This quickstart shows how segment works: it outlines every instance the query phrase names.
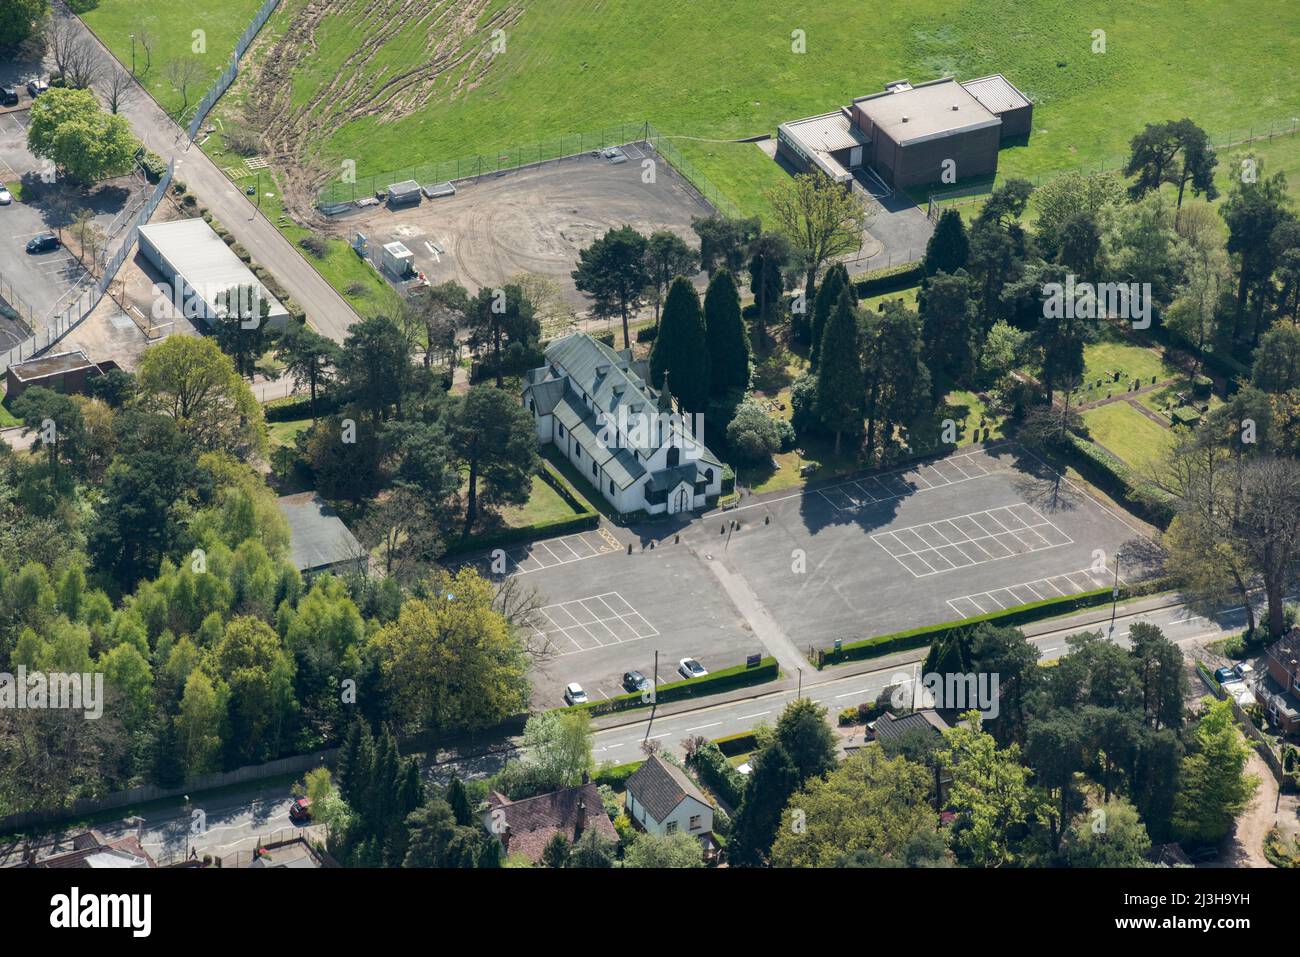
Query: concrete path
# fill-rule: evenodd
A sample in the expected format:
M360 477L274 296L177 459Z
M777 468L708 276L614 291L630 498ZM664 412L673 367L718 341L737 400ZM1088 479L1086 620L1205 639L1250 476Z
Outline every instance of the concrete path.
M240 242L256 262L269 270L306 314L310 323L321 333L341 343L349 326L361 319L352 308L298 252L296 248L249 201L197 146L191 146L185 133L141 86L134 83L119 105L119 113L128 119L137 138L166 161L175 160L175 178L183 183ZM103 71L123 72L123 68L79 18L72 17L78 30L91 41L102 62ZM66 11L55 8L55 17L71 17Z

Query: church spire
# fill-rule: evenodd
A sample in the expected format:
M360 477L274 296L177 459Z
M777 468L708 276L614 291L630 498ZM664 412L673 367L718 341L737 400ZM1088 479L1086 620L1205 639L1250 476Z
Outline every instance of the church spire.
M672 408L672 397L669 385L669 373L665 369L663 385L660 391L658 399L658 407L660 411L671 412Z

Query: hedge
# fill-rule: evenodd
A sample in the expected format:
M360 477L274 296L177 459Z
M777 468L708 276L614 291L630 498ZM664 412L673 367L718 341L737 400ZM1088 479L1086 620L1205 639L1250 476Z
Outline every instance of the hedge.
M1068 446L1058 450L1068 462L1076 468L1083 477L1100 488L1137 516L1162 529L1167 528L1174 516L1174 503L1171 497L1148 483L1137 481L1129 467L1109 452L1089 439L1070 433Z
M945 637L954 630L967 629L986 623L1004 627L1023 624L1106 603L1112 599L1112 588L1103 588L1066 596L1054 597L990 613L870 638L842 645L839 651L818 649L816 667L820 669L827 665L882 656L890 653L922 647ZM1164 579L1157 579L1134 586L1120 586L1120 600L1153 593L1169 585Z
M924 260L918 260L912 263L907 263L872 272L854 283L859 299L912 287L920 284L924 277Z
M708 742L694 752L693 758L688 760L688 766L717 797L732 809L737 809L745 792L746 778L733 767L715 743Z
M756 734L752 730L721 737L713 740L725 756L732 757L754 751L758 745Z
M265 421L270 422L294 421L309 418L311 414L311 406L310 397L291 396L270 401L263 406ZM338 408L338 398L318 390L317 401L317 416L329 415Z
M742 664L711 673L703 678L681 680L661 685L654 696L658 704L718 693L722 691L776 680L779 676L779 669L775 657L763 657L757 667L749 668ZM565 711L585 710L594 717L650 706L648 702L644 701L641 692L633 692L598 702L590 702L561 709Z
M658 329L653 325L647 325L637 330L635 334L635 339L638 343L653 342L657 335Z
M625 790L626 780L642 765L644 761L637 761L605 768L598 768L593 776L592 780L597 786L606 785L617 791Z

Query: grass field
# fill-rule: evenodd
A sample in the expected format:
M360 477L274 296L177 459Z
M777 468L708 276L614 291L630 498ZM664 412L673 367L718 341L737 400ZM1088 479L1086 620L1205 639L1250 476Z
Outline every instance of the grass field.
M1092 438L1132 466L1142 469L1158 464L1173 444L1173 434L1149 419L1124 401L1117 401L1083 412L1083 418Z
M557 521L570 518L578 514L559 494L551 485L539 476L533 476L531 493L527 503L522 506L512 506L501 509L501 515L509 527L520 527L533 525L543 522Z
M901 76L917 81L948 73L964 78L1002 71L1036 101L1035 128L1027 144L1003 150L1001 174L1033 176L1068 168L1093 166L1120 156L1142 123L1187 115L1214 133L1288 119L1300 111L1292 66L1300 57L1300 32L1278 28L1294 18L1293 0L1258 0L1248 15L1217 0L1143 0L1121 5L1095 0L917 0L865 10L853 0L804 0L778 5L731 0L445 0L427 3L284 0L271 29L291 29L294 45L315 44L309 57L262 83L283 88L292 125L310 139L308 154L330 167L351 158L362 176L428 160L471 155L628 120L654 122L732 200L747 210L763 211L762 191L781 176L753 145L713 142L773 131L779 122L833 108ZM129 56L127 31L152 19L160 39L149 84L170 102L161 62L185 47L192 28L206 28L214 76L229 44L256 6L255 0L199 0L178 17L166 0L102 0L87 19L119 56ZM400 87L403 70L429 57L430 37L440 43L437 60L447 65ZM1106 52L1092 52L1094 29L1106 31ZM490 56L491 31L500 26L504 49ZM806 37L806 52L792 52L792 31ZM358 55L360 36L373 37L375 46ZM253 71L244 71L238 86L252 84Z

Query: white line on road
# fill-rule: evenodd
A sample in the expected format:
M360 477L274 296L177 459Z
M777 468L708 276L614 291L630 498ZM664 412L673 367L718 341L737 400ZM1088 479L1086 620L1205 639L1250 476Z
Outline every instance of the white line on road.
M723 722L714 722L714 723L688 728L685 730L688 732L719 726Z

